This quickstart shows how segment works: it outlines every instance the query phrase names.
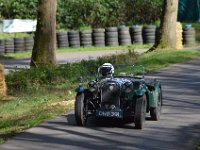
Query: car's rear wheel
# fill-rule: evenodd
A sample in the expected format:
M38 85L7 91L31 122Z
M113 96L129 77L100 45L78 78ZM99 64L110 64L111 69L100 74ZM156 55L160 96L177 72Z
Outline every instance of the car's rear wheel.
M86 107L84 103L84 93L78 93L76 97L75 104L75 117L77 125L81 126L85 126L86 125L87 117L86 112L87 114L86 109Z
M150 115L152 120L157 121L160 119L161 110L162 106L162 92L160 87L159 89L158 100L157 107L155 108L150 108Z
M135 128L138 129L142 129L144 125L145 121L146 113L146 104L147 106L146 101L146 95L143 95L143 96L136 99L135 114L134 118Z

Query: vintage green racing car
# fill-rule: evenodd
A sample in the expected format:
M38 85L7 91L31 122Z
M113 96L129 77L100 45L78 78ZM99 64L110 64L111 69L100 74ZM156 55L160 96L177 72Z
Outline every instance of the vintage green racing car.
M84 87L81 83L76 90L77 93L75 101L75 117L77 125L81 126L85 126L87 122L88 117L93 116L97 118L116 118L120 120L123 120L127 118L132 118L136 129L142 129L144 125L146 116L150 111L150 116L152 120L159 120L161 112L162 102L162 92L161 83L155 79L147 78L143 75L139 77L132 74L127 75L123 73L119 75L114 75L114 66L109 63L105 63L98 68L96 80L93 80L88 83L87 87ZM144 67L141 67L144 73ZM135 66L131 65L133 67Z

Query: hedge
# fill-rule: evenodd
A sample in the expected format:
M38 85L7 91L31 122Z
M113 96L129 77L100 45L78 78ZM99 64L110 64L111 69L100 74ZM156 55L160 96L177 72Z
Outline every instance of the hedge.
M113 1L107 0L58 0L57 15L57 28L68 29L78 29L83 28L88 26L93 28L102 27L117 26L125 24L127 25L138 24L146 24L153 23L159 19L161 13L162 7L162 0L119 0L111 0ZM37 9L37 0L17 0L19 1L13 0L0 0L0 19L36 19Z

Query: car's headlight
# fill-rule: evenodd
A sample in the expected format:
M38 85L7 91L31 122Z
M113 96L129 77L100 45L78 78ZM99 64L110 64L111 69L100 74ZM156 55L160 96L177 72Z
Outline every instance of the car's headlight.
M90 81L88 84L88 88L90 92L95 92L97 90L97 86L96 81Z
M133 83L130 81L128 81L123 84L123 90L126 92L124 93L129 93L133 91Z

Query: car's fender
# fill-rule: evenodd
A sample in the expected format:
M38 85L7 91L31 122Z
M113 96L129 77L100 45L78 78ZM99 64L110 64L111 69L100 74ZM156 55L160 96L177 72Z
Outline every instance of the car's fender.
M160 87L161 89L161 84L158 82L157 81L154 85L154 90L148 92L149 98L149 108L156 108L158 104L159 89Z
M85 89L83 85L80 85L74 90L78 93L83 93Z
M147 87L144 85L140 85L138 89L135 89L135 95L137 96L141 96L145 95L146 91L147 91Z

